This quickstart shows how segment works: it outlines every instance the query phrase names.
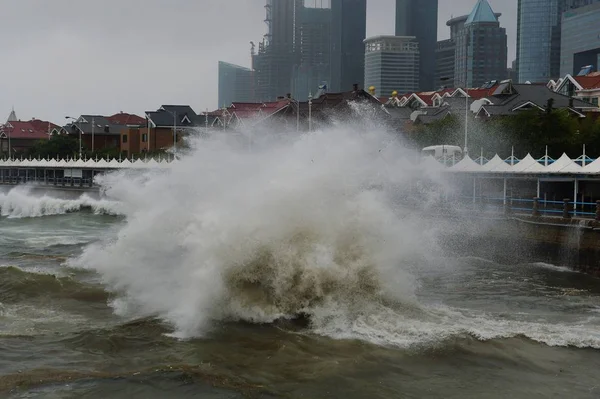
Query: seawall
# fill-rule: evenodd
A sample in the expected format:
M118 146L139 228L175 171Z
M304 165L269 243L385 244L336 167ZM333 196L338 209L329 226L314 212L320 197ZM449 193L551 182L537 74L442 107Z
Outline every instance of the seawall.
M566 219L550 217L534 217L523 215L513 215L505 217L489 218L484 217L474 218L448 218L441 223L440 244L444 250L459 256L476 256L506 263L518 263L534 261L546 262L562 266L567 266L575 270L600 277L600 223L587 219Z

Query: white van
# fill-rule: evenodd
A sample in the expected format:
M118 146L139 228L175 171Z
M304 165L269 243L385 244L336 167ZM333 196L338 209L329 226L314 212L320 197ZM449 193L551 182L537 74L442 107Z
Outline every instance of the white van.
M434 146L424 147L421 152L422 156L426 157L427 156L432 156L435 158L444 158L442 157L450 158L454 157L460 159L462 156L462 150L459 146L447 145L438 145Z

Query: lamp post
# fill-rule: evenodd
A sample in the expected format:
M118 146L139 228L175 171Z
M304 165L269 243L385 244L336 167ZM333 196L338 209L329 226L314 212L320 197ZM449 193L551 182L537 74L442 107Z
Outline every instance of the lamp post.
M299 108L300 106L300 102L297 100L295 100L296 106L296 131L299 132L300 130L300 112Z
M464 148L464 157L468 156L468 115L469 107L468 100L469 96L467 87L465 87L465 127Z
M465 127L464 148L464 156L468 155L468 113L469 109L468 100L469 96L468 91L466 80L465 81L464 85L465 99ZM445 82L450 80L450 78L448 77L442 77L441 76L440 81Z
M309 93L308 101L309 109L309 132L312 132L312 102L313 98L312 93L313 92Z
M173 147L174 157L175 157L177 149L176 144L176 137L177 117L177 112L175 111L170 111L166 109L163 108L163 110L169 113L173 116Z
M82 159L82 133L81 122L80 120L78 129L79 131L79 159ZM76 126L75 123L76 121L77 123L77 119L69 116L65 116L66 120L67 119L73 120L73 125Z
M92 154L94 151L94 143L95 123L95 119L96 118L92 117L92 124L91 135L92 139L91 144L91 148Z

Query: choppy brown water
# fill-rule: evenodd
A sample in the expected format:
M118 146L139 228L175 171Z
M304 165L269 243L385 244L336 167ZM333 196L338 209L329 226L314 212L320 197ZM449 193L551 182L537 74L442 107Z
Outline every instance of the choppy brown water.
M67 267L64 260L77 255L87 243L110 238L122 220L105 216L81 213L34 219L0 219L0 398L186 398L190 397L221 398L453 398L476 397L501 398L597 398L600 394L596 371L600 365L600 281L545 264L507 266L480 259L433 259L440 267L415 268L418 305L375 303L372 314L357 314L354 319L330 329L318 329L305 321L281 320L272 323L214 322L203 337L183 340L170 337L174 327L155 317L127 318L116 316L110 304L120 293L108 293L95 272ZM362 331L362 338L344 337L344 331Z

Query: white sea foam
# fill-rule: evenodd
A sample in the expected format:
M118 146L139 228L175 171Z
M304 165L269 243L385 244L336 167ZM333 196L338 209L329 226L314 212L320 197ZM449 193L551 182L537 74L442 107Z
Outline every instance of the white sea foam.
M91 209L94 213L103 214L120 214L120 207L118 202L104 199L95 199L85 194L73 199L67 199L55 197L47 194L37 195L33 192L31 188L26 186L20 186L12 189L6 193L0 192L0 216L12 218L26 218L65 214L66 213L78 211L82 209Z
M532 264L535 267L537 267L554 271L568 273L579 273L578 271L574 270L573 269L566 266L559 266L542 262L536 262Z
M510 321L487 315L419 304L415 294L418 281L410 272L412 265L436 250L435 224L430 225L410 210L398 205L395 198L405 194L416 174L413 155L391 136L373 126L339 124L332 128L296 138L255 131L252 149L223 136L194 142L193 151L165 173L142 179L110 175L102 179L109 195L121 203L127 222L111 243L90 245L72 265L97 270L108 288L118 295L112 304L117 314L128 316L157 315L174 326L178 338L203 335L215 321L234 320L263 323L301 314L310 317L313 332L336 338L363 339L377 344L406 347L436 343L451 337L471 335L483 339L503 338L522 334L551 345L600 346L600 334L585 326L562 326ZM421 203L433 202L439 194L433 193ZM443 179L430 172L427 176L441 184Z

